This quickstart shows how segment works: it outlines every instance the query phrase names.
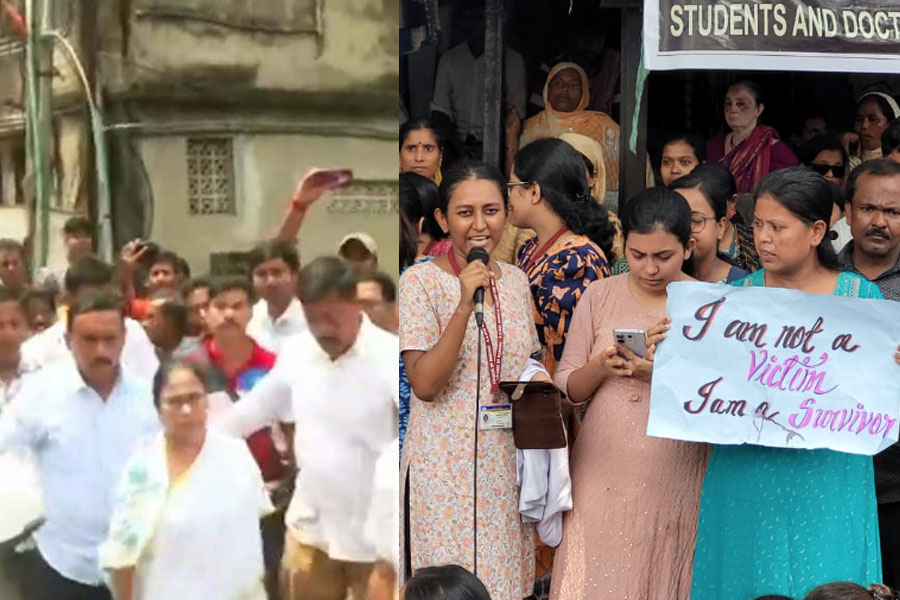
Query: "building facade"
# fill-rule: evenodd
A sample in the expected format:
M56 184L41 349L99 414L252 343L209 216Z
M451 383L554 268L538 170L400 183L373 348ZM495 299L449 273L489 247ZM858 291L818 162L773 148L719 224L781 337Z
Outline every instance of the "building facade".
M383 264L393 269L397 250L396 142L397 38L397 4L388 0L269 0L260 3L241 0L56 0L52 19L56 28L71 41L100 91L99 102L105 119L116 248L134 237L149 238L183 255L197 272L228 270L234 256L277 231L288 208L288 200L302 175L312 166L340 166L354 171L355 184L312 207L300 235L299 246L304 259L335 251L338 240L347 233L364 229L376 238ZM80 85L65 57L54 51L53 120L54 209L61 215L92 211L95 181L89 122ZM4 133L5 118L17 115L12 105L0 115L0 199L6 208L6 196L16 187L18 211L26 211L30 180L25 168L14 160L6 169L6 144L24 143L23 124ZM3 56L0 44L0 86L10 98L22 104L22 53ZM62 258L51 243L51 263ZM15 92L4 83L19 78Z

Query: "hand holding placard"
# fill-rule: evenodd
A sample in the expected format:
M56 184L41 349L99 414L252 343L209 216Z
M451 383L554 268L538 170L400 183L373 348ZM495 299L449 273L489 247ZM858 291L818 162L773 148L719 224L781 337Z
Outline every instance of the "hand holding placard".
M897 363L888 356L900 337L898 304L884 300L868 300L816 295L776 288L737 288L701 283L676 283L669 286L668 308L676 334L660 347L655 359L648 435L729 444L751 443L792 448L827 448L871 455L897 440L897 417L900 412L900 380Z

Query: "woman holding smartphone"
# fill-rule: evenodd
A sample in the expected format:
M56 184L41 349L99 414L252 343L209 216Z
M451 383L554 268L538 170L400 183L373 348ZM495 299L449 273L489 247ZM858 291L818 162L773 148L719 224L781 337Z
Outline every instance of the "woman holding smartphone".
M551 598L562 600L611 598L688 600L700 489L708 455L708 445L647 437L651 375L655 346L665 337L666 286L673 281L692 280L683 270L692 253L691 210L684 197L666 188L651 188L634 197L620 214L630 272L591 283L577 305L562 358L553 380L575 405L590 402L570 460L574 508L566 518L562 544L557 551L552 577ZM647 336L644 357L614 342L613 328L645 330Z

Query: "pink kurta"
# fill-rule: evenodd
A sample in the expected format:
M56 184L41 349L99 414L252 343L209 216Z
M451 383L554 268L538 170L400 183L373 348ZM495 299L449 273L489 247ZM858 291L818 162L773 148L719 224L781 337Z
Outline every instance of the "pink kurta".
M409 546L412 571L422 567L454 563L473 570L473 496L477 334L474 316L470 318L458 364L446 388L430 403L411 398L410 419L401 462L401 476L408 479L408 498ZM511 431L488 431L478 433L478 577L484 582L493 600L521 600L532 593L534 570L534 547L533 526L522 524L518 512L518 491L516 479L516 452ZM401 350L429 350L438 342L460 300L459 279L428 261L409 268L400 280ZM529 356L540 350L533 319L531 295L526 275L514 266L499 264L503 274L498 280L505 340L501 380L517 380ZM482 351L482 404L489 403L490 389L486 353ZM496 326L493 307L485 304L484 318L496 346Z
M646 433L649 410L650 386L632 379L613 376L602 383L591 399L570 460L574 509L566 515L563 540L556 554L552 576L551 599L688 600L691 588L691 577L700 493L708 455L708 445L648 437ZM649 329L666 315L642 307L628 290L629 273L593 282L586 290L576 308L560 364L553 379L563 391L571 374L613 344L612 328Z

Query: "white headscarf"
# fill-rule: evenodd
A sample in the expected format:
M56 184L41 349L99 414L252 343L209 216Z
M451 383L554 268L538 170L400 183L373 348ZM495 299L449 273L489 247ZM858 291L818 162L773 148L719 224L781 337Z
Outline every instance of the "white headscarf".
M874 91L870 92L867 92L860 96L857 101L857 106L863 102L867 97L876 96L886 101L893 113L892 115L885 115L888 119L889 122L900 117L900 106L894 98L886 93Z

